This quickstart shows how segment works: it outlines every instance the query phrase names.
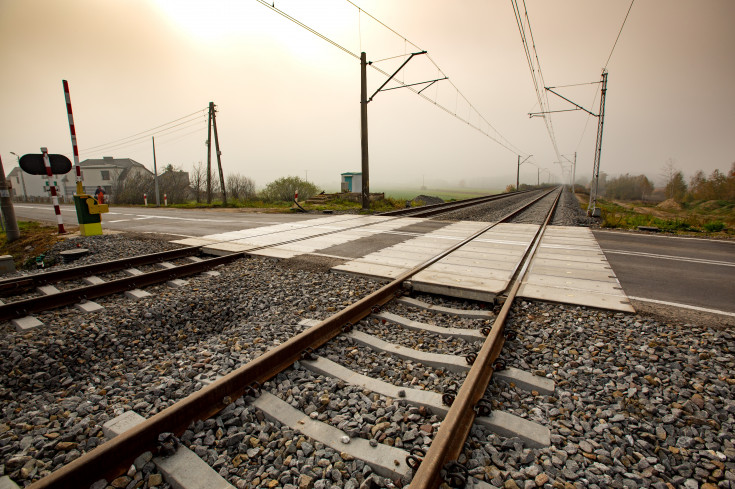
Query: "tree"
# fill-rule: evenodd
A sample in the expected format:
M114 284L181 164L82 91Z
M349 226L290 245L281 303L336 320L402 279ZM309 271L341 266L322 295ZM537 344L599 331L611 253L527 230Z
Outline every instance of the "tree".
M606 196L611 198L627 200L641 200L652 192L653 188L652 184L645 175L632 176L627 174L608 180L605 191Z
M161 199L164 193L166 195L168 203L184 203L189 197L189 174L180 169L170 164L165 167L163 173L158 176Z
M666 186L666 193L667 197L673 199L678 202L682 201L687 191L687 186L684 180L682 172L677 171L670 179Z
M197 164L193 165L193 171L191 172L190 183L193 192L197 203L201 202L203 193L206 189L206 170L200 160Z
M143 195L147 194L149 202L155 203L154 186L154 179L153 175L146 172L145 174L138 175L134 178L116 178L113 184L112 193L116 204L139 204L143 203Z
M263 200L271 202L280 201L293 201L294 193L298 190L300 199L306 199L319 193L321 189L312 183L295 176L289 177L282 177L268 184L261 193Z
M253 198L256 194L254 180L239 174L229 174L226 178L226 185L228 194L232 199L239 200L245 200Z

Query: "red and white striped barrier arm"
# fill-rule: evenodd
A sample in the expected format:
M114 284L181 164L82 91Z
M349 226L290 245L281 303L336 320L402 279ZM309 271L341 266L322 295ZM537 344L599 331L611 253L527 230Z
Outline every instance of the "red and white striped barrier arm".
M58 229L59 234L66 234L64 227L59 204L58 196L56 190L56 182L52 182L53 175L51 170L50 161L47 148L43 147L41 149L43 155L43 159L47 175L47 184L50 189L51 197L57 219Z
M83 189L81 171L79 164L79 158L76 133L74 123L69 91L68 82L63 79L63 85L67 109L69 126L70 130L72 146L73 146L74 163L76 175L76 188L77 194L84 194Z

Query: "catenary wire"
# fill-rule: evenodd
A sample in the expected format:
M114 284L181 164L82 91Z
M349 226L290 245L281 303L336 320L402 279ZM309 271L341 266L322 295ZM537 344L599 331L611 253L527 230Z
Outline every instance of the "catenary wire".
M635 0L632 0L628 10L622 24L613 46L603 69L603 72L607 67L614 51L623 29L626 22Z
M456 113L445 107L421 93L411 87L407 88L446 112L477 130L490 139L504 147L515 154L524 154L524 152L517 148L504 137L480 113L459 90L453 82L447 77L449 82L462 98L471 108L493 131L498 137L492 137L488 132L484 131L478 126L471 123ZM279 9L263 0L255 0L287 19L291 21L348 54L358 59L361 57L353 52ZM423 50L414 43L408 40L403 36L349 0L346 1L359 10L359 15L363 14L366 15L402 39L416 49ZM429 56L426 56L442 75L446 77L444 73ZM391 75L372 64L372 68L386 76ZM392 81L401 85L406 84L394 78Z

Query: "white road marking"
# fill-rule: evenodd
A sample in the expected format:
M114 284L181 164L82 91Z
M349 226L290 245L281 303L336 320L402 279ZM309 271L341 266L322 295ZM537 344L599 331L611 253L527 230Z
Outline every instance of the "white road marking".
M157 232L143 232L143 234L163 234L167 235L183 237L188 238L196 238L199 236L194 236L179 234L171 233L163 232L165 233Z
M693 240L712 242L722 243L735 244L735 241L731 240L706 238L691 236L672 236L660 234L645 234L634 232L625 232L613 230L597 229L593 231L603 233L616 234L624 236L628 236L648 238L663 238L670 239Z
M627 255L648 257L652 258L673 260L694 263L698 263L714 265L735 267L735 262L713 260L667 255L619 250L602 250L605 254L609 253Z
M630 296L628 296L629 299L637 301L646 302L688 309L722 315L735 317L735 313L728 312L719 310L677 303L645 298Z
M106 223L110 223L127 222L131 220L129 219L122 219L118 220L114 220L106 221Z

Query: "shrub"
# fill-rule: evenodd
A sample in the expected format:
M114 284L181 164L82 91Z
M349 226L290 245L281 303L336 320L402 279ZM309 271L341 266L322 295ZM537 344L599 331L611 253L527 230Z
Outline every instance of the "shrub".
M725 226L723 222L719 221L712 221L705 223L703 226L706 231L711 232L719 232L723 230Z
M264 200L269 202L282 201L293 201L294 193L298 191L300 200L305 200L319 193L321 189L312 183L295 176L289 177L282 177L268 184L261 192L261 196Z

